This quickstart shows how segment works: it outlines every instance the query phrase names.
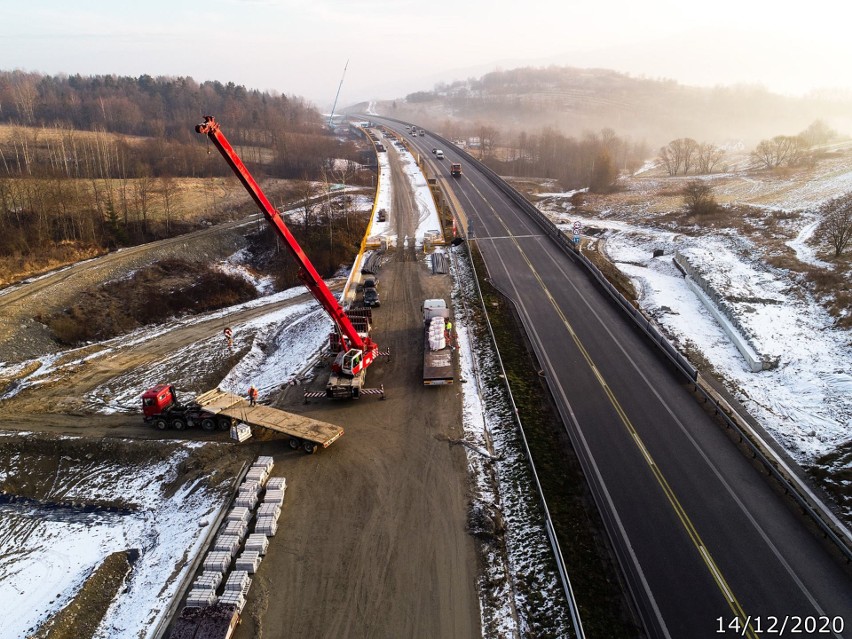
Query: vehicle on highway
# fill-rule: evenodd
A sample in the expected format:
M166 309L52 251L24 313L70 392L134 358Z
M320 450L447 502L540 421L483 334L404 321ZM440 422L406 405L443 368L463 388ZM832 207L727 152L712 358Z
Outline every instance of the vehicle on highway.
M451 175L454 177L461 177L462 173L462 167L460 163L452 163L451 166Z
M436 158L440 160L444 159L444 154L442 150L437 150L436 153Z
M437 150L437 148L433 147L431 150L432 153L435 154L436 154Z

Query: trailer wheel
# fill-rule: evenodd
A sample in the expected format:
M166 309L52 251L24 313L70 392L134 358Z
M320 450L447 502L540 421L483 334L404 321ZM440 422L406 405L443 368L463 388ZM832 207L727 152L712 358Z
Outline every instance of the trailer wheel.
M208 431L212 431L216 429L216 424L213 418L204 418L201 422L201 426L203 430Z
M313 454L316 450L316 446L314 442L306 441L303 444L303 449L305 453L309 454Z
M187 424L184 418L177 417L173 419L171 423L172 428L179 431L182 431L186 429Z
M227 416L219 417L217 421L219 429L223 431L229 430L232 425L233 419Z
M297 438L292 436L289 440L289 444L290 448L294 450L298 449L301 445L301 441Z
M159 430L163 431L167 429L168 427L168 422L166 419L162 418L158 418L154 423L155 427Z

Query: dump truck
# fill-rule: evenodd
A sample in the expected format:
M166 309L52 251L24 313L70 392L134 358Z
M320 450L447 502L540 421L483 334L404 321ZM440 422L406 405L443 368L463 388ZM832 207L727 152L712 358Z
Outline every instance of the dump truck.
M453 337L452 328L448 329L448 324L450 320L450 310L443 299L428 299L423 302L422 308L425 338L424 342L423 381L424 385L443 385L452 384L454 380Z
M289 447L312 454L319 448L326 448L343 435L344 431L341 427L300 415L261 405L251 406L247 400L241 396L217 388L201 394L185 404L179 403L173 385L161 384L145 392L142 397L144 418L146 422L153 422L158 429L164 430L170 427L179 430L198 425L209 432L217 428L226 430L240 423L253 427L259 427L281 433L289 437Z
M451 163L451 175L454 177L461 177L462 173L462 168L461 163Z

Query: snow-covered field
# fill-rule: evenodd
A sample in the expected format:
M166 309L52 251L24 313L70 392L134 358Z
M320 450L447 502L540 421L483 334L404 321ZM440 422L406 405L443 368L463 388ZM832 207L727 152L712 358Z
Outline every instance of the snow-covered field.
M89 468L77 488L85 495L102 495L111 501L133 495L132 508L120 515L106 513L83 520L40 521L36 513L4 517L0 523L0 597L16 611L0 621L0 637L23 636L64 606L78 590L91 570L112 552L132 548L141 550L126 589L113 603L96 637L148 637L173 596L182 573L174 568L194 557L204 533L197 522L210 520L223 501L195 482L181 487L176 493L165 497L163 489L190 448L179 448L168 462L135 470L126 482L115 482L122 466ZM557 603L561 586L549 566L550 549L541 523L518 483L518 468L525 464L511 419L506 419L506 405L483 396L479 384L464 384L463 389L469 466L476 484L479 503L501 507L511 530L508 535L508 558L497 551L489 557L488 577L480 585L484 636L513 637L518 633L515 610L520 610L521 629L528 623L522 610L537 609L536 618L548 620L550 636L565 633L564 607ZM326 343L331 324L315 302L310 302L267 313L243 323L232 323L236 351L247 352L222 380L220 387L241 393L252 383L263 392L295 380ZM218 312L174 320L163 325L147 327L92 348L73 349L48 358L0 368L0 375L19 378L3 398L71 372L83 361L139 344L181 327L219 317L224 319L238 310L289 299L305 292L302 286ZM137 412L140 393L159 380L164 369L179 386L190 387L202 370L181 366L180 362L218 362L222 357L222 335L213 335L180 349L155 364L136 367L91 391L89 408L104 413ZM412 156L402 151L405 172L411 180L420 214L414 238L397 238L390 225L373 223L372 233L385 237L390 245L413 241L420 247L429 233L441 227L430 190ZM478 345L457 322L464 376L471 379ZM486 431L490 432L505 470L497 482L486 460ZM379 154L384 177L375 208L390 208L391 194L386 154ZM240 265L243 257L238 254L220 268L252 278ZM269 291L267 281L254 281L259 291ZM498 593L490 587L499 580L504 584ZM30 530L21 544L22 530ZM20 472L14 466L5 472Z
M74 597L92 571L111 553L133 549L140 553L120 596L114 600L94 637L107 639L151 636L188 567L186 558L197 553L206 533L200 522L207 522L224 504L222 496L210 491L202 479L179 486L173 493L166 488L196 444L159 444L173 448L167 460L152 459L130 467L123 461L88 460L63 456L48 487L33 502L0 504L0 597L4 611L0 618L0 637L28 637L37 627ZM0 479L32 472L33 456L17 455L5 460ZM81 502L120 503L120 508L86 511L74 506Z

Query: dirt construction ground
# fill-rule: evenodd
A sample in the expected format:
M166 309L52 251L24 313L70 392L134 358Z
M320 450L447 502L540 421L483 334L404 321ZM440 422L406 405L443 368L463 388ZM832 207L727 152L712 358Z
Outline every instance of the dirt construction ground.
M285 438L261 432L243 445L253 455L274 455L274 475L287 477L288 489L277 532L252 584L236 639L300 637L407 638L464 638L481 636L476 582L478 561L473 537L467 533L468 482L464 448L454 443L462 437L460 385L427 388L421 384L422 344L420 305L424 298L450 297L450 277L430 274L421 253L401 245L399 249L390 249L379 274L382 307L374 310L374 339L382 349L390 349L391 359L380 358L369 370L366 387L384 386L387 400L367 396L352 402L302 402L303 387L286 387L274 403L280 408L344 426L346 435L327 449L311 456L290 449ZM109 378L209 335L212 328L199 324L166 333L152 341L75 364L74 373L40 386L32 386L5 403L0 428L101 437L212 439L226 441L224 434L197 431L159 433L142 424L138 415L92 415L79 398ZM407 187L395 189L393 218L400 237L413 236L418 222L411 194ZM14 318L35 316L49 293L45 279L28 300L23 291L14 295ZM326 382L321 370L314 383L319 389ZM58 286L70 287L73 275ZM3 312L12 311L12 297ZM217 364L226 371L227 360Z

